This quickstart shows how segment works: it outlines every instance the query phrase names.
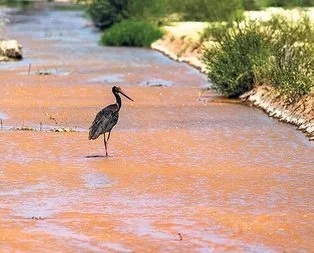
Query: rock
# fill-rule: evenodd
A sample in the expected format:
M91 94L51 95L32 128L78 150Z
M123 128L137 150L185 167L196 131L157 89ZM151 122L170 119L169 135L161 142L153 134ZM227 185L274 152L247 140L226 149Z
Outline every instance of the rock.
M22 46L15 40L2 40L4 41L0 41L0 59L5 60L17 60L22 59Z

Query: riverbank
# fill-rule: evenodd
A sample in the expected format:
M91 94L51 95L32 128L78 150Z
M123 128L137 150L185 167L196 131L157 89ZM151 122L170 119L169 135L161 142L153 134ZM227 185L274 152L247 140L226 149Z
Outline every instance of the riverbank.
M180 62L185 62L198 69L201 73L206 73L206 66L199 58L202 53L202 48L207 44L204 42L200 42L202 34L206 28L208 24L205 22L179 22L168 26L163 27L165 33L163 37L152 44L151 48L158 51L162 53L170 58Z
M303 131L307 135L311 141L314 141L314 94L302 97L297 103L289 103L287 99L281 95L278 91L273 88L269 86L263 85L264 86L259 86L246 93L241 96L241 99L256 107L260 108L270 116L278 119L283 122L289 123L297 126L299 130Z
M242 100L266 112L269 116L277 118L281 121L295 125L301 130L313 141L314 137L314 95L313 93L300 99L297 103L292 103L278 92L275 88L268 86L254 87L254 89L241 96ZM204 22L180 22L164 27L165 33L164 37L152 44L152 48L177 61L181 62L185 62L198 69L202 73L206 74L206 65L200 59L202 55L202 50L215 42L203 40L202 36L209 23ZM285 10L278 8L270 8L266 11L251 11L244 14L250 19L269 20L273 14L283 14L295 19L299 17L300 13L296 10ZM314 8L309 8L307 12L313 21L314 19Z

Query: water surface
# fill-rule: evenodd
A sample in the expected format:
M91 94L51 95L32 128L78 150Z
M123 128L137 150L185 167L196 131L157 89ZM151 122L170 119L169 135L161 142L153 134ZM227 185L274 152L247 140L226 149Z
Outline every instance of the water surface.
M292 127L269 118L258 110L240 104L226 103L219 95L209 91L200 98L200 88L209 85L206 78L188 65L171 61L159 53L147 49L102 47L98 45L99 32L87 27L81 12L71 12L46 10L23 15L14 15L6 29L6 37L19 39L24 48L24 61L0 64L1 79L0 110L6 131L0 132L0 247L5 251L35 252L39 248L46 252L229 252L311 252L314 247L313 213L314 145ZM97 111L114 100L110 88L115 84L120 85L137 102L123 101L119 123L113 130L109 144L109 158L104 157L103 140L87 141L87 130ZM39 123L52 128L55 123L51 118L55 118L59 125L79 129L79 132L63 133L32 131L7 131L11 127L26 124L38 129ZM47 69L65 70L69 74L26 75L30 62L33 73Z

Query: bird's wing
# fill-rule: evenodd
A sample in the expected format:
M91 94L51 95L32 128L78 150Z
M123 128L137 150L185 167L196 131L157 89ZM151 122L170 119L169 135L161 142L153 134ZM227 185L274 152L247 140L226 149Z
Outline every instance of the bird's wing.
M89 129L89 139L95 139L99 137L99 135L103 134L103 133L108 131L107 129L109 126L113 117L115 116L118 111L119 107L115 104L111 104L113 105L110 105L98 112L90 128Z

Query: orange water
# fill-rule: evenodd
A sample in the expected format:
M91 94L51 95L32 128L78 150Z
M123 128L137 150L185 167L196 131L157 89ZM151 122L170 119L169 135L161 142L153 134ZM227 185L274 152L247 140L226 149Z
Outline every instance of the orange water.
M233 102L229 103L213 92L207 92L200 97L200 88L208 84L205 77L186 65L170 61L158 53L145 49L106 48L96 45L99 34L86 27L80 13L48 11L24 15L14 15L6 30L7 37L18 38L24 47L25 58L22 62L1 64L0 117L4 119L0 139L0 249L5 252L245 252L310 252L314 249L313 180L314 145L292 127L270 119L258 110ZM119 123L113 130L109 144L109 158L104 157L103 139L88 142L88 128L98 110L114 101L110 90L113 84L119 84L136 102L123 101ZM56 126L49 116L55 117L60 125L76 129L74 133L57 133L48 131ZM45 131L12 131L11 128L27 125L38 130L41 121ZM36 72L47 68L53 75L39 76ZM168 87L148 87L147 83L161 83ZM32 64L30 76L27 75L28 63Z

